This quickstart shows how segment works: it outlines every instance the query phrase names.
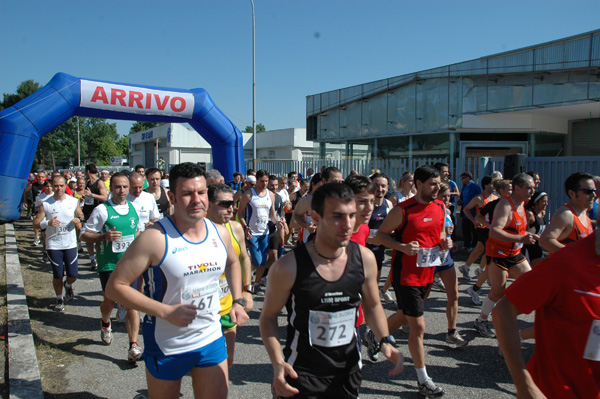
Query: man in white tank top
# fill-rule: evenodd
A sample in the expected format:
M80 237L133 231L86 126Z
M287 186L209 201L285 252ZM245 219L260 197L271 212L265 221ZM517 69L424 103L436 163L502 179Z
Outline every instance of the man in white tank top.
M144 337L144 359L146 363L149 397L178 399L180 392L181 380L185 374L191 373L196 397L227 398L228 389L227 352L220 322L220 291L219 278L224 271L234 300L230 314L231 321L241 326L248 320L242 295L240 263L233 249L230 236L225 226L216 225L205 217L208 206L207 188L204 170L194 163L182 163L171 170L169 195L174 207L174 214L157 222L136 238L117 264L106 288L106 295L123 305L146 313L143 327ZM144 294L130 287L130 283L143 274L145 282ZM199 381L210 381L209 385Z
M46 230L45 238L47 251L53 271L53 285L57 298L54 311L64 311L63 284L66 289L66 300L72 300L74 295L72 284L76 281L78 273L78 257L76 228L80 228L83 220L83 213L79 205L78 200L65 194L66 180L63 176L58 175L53 177L52 184L53 195L40 202L37 215L34 220L34 226ZM66 271L67 279L63 282L63 277Z
M273 193L267 189L269 178L269 173L265 170L259 170L256 175L256 186L244 192L238 210L238 216L246 235L247 246L251 256L252 268L256 271L255 280L255 287L258 288L266 269L269 250L269 221L275 224L278 230L283 229L283 225L277 218L274 205L275 203L275 198ZM257 289L257 295L263 293Z

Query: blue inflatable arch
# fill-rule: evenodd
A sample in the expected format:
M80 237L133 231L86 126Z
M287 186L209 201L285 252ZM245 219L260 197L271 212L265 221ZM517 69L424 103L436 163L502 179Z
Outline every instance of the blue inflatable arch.
M126 120L133 120L157 122L189 123L212 147L213 167L221 172L226 179L233 179L233 172L243 170L243 141L241 132L214 103L208 93L203 89L187 90L135 85L77 78L63 73L57 73L47 85L13 106L0 112L0 224L17 220L20 216L22 196L40 138L73 116Z

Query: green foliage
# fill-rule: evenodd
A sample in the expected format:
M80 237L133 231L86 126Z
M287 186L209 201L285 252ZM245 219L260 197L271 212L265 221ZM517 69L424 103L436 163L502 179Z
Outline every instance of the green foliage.
M3 101L0 102L0 111L4 109L8 108L32 94L40 88L40 84L32 80L23 81L18 87L16 94L8 93L4 93L3 97Z
M148 130L161 125L165 123L150 122L140 121L136 121L131 127L129 133L130 134L141 131Z
M257 133L260 132L265 132L266 130L265 126L261 123L260 123L256 125L256 129ZM253 131L253 127L251 126L246 126L244 132L248 133L252 133Z

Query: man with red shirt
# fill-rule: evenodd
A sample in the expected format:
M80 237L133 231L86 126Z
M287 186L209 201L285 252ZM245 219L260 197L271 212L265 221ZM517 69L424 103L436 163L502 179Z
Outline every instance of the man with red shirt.
M549 224L544 230L540 238L540 245L552 253L565 246L567 244L585 238L593 232L593 226L591 221L587 214L588 210L592 209L596 191L593 176L587 173L577 172L568 177L565 183L565 190L567 195L570 199L569 203L560 207L553 216Z
M425 363L425 353L423 343L425 328L425 320L423 314L424 300L434 277L435 266L441 265L440 251L448 251L452 246L452 240L446 236L444 227L446 213L445 206L437 197L440 187L440 174L438 169L427 165L418 168L414 174L417 191L415 196L401 203L390 211L378 230L376 237L383 245L394 250L391 264L392 282L397 298L398 311L388 318L388 328L391 333L407 321L410 326L408 346L417 372L419 393L427 397L441 397L444 393L443 389L435 384L427 374Z
M502 298L508 277L515 279L532 269L521 251L523 244L532 244L539 239L537 235L527 232L527 218L524 205L532 196L535 191L535 184L533 178L526 174L522 173L514 176L512 180L513 190L512 194L500 200L494 211L492 223L489 234L489 238L486 244L486 253L491 290L483 302L480 315L474 322L475 329L483 336L491 338L496 337L489 325L488 318L498 300Z
M537 267L514 282L505 292L505 298L499 301L493 313L499 343L520 398L558 398L565 399L588 398L600 398L600 230L594 234L568 245L540 263ZM516 317L522 313L530 313L535 310L536 347L533 355L525 368L520 342ZM569 268L569 273L564 273L565 267Z

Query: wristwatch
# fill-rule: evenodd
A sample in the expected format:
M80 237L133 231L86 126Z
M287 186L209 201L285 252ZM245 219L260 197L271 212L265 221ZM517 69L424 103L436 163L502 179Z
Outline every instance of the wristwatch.
M393 336L392 335L388 335L388 336L383 337L380 342L380 347L385 343L392 345L392 347L396 348L397 346L396 342Z
M249 292L247 293L255 294L255 288L253 284L249 284L244 286L244 291Z
M237 298L239 299L235 299L232 301L232 305L234 304L238 304L242 306L244 309L246 306L246 300L242 298Z

